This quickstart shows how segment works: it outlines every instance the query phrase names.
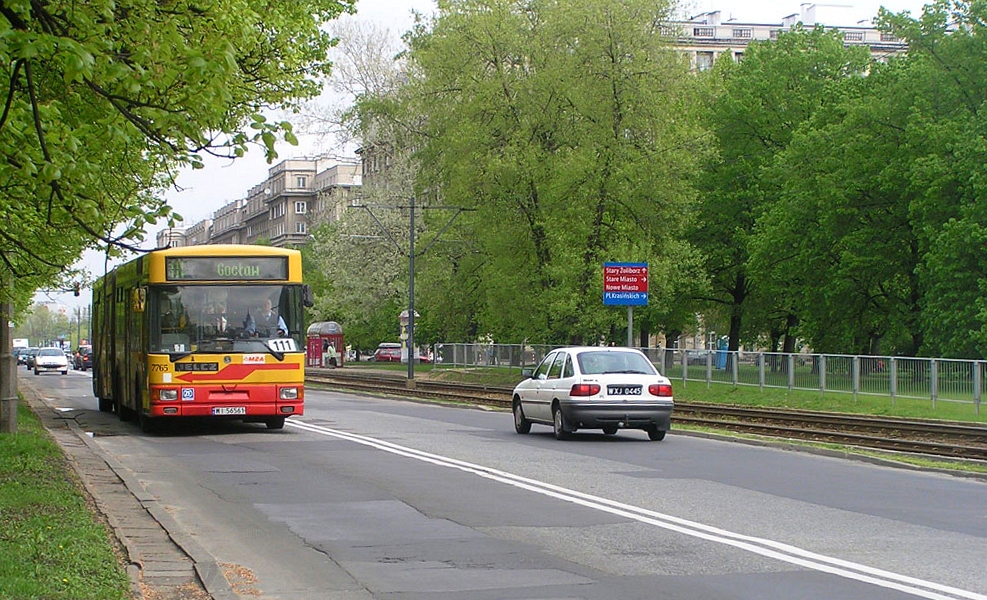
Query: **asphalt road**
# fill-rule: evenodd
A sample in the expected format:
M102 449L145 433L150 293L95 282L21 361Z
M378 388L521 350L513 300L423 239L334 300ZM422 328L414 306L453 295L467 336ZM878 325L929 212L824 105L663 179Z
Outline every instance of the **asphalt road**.
M514 434L511 413L448 407L309 389L304 417L290 420L283 431L268 431L262 425L189 423L167 433L149 434L96 410L88 373L34 376L20 373L72 419L110 461L179 540L185 540L199 561L220 567L230 585L206 585L215 597L281 599L491 600L496 599L853 599L958 598L987 600L987 484L980 480L895 468L814 453L671 433L663 442L649 442L644 432L628 431L612 436L581 432L568 442L555 441L550 428L535 426L528 437Z

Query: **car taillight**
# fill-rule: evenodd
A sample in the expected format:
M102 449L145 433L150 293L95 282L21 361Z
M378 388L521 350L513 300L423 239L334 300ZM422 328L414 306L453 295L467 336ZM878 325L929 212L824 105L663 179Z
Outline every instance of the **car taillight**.
M672 386L669 384L651 384L648 389L651 395L662 397L670 397L673 395L672 390Z
M572 396L579 396L584 397L597 395L600 391L601 387L597 384L574 384L571 388L569 395Z

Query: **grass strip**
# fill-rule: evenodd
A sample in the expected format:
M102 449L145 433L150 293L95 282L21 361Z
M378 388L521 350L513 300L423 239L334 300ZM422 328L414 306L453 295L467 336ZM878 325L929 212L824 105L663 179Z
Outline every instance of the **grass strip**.
M16 433L0 435L0 598L16 600L72 599L77 600L117 600L130 597L130 584L108 528L99 520L77 478L59 447L43 428L36 415L22 403L18 407L18 429Z

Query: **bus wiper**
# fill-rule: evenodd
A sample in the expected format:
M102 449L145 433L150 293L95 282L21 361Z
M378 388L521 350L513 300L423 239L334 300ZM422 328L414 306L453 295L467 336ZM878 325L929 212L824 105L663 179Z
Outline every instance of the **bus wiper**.
M170 362L174 363L179 360L180 360L194 353L191 351L185 351L187 352L168 353L169 358Z
M262 345L265 350L273 356L280 362L283 362L285 353L277 351L271 348L266 342L262 342Z

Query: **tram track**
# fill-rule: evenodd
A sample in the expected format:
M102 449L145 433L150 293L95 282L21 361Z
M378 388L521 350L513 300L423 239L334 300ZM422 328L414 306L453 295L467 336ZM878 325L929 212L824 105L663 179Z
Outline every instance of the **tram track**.
M912 454L968 460L987 461L987 427L957 422L904 419L785 409L757 408L676 402L672 417L673 423L781 439L806 441ZM445 401L510 409L512 388L506 387L420 379L411 380L397 375L366 370L340 370L308 369L306 375L307 383L382 394L440 399Z

